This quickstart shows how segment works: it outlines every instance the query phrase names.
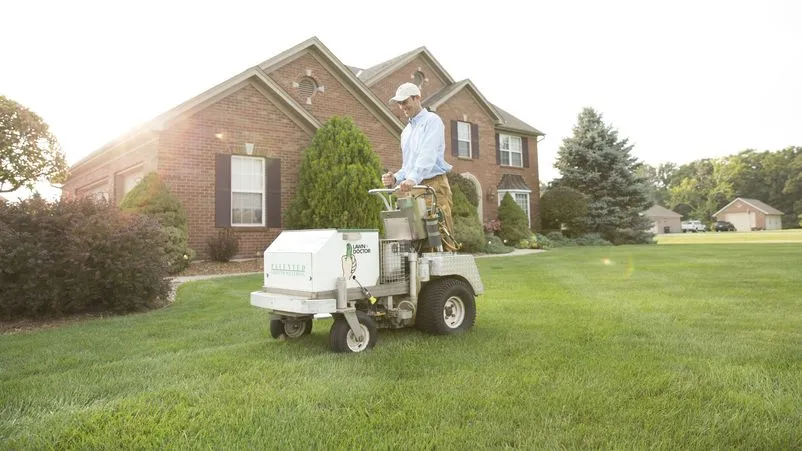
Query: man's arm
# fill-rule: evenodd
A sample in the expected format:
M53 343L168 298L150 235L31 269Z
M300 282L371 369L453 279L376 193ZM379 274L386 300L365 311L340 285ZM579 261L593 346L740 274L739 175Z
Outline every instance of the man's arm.
M421 183L424 174L429 174L434 167L439 153L444 151L444 125L439 116L433 115L427 123L416 157L412 165L412 168L405 178L413 180L416 185ZM404 180L401 177L397 180Z

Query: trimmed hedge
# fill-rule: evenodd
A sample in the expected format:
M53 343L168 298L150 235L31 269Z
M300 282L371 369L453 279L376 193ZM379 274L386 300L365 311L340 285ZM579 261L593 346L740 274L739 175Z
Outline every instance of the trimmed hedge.
M163 249L167 239L158 222L146 216L126 214L106 202L87 199L49 203L39 197L15 203L0 204L0 318L5 320L23 317L57 316L89 312L126 312L151 306L166 296L170 285L166 280L167 264Z

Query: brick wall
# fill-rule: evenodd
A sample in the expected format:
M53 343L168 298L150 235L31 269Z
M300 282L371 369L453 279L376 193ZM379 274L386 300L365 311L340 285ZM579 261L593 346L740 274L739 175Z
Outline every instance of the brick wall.
M350 116L367 137L380 159L383 166L393 168L400 166L401 160L399 138L392 132L362 103L371 101L366 98L360 100L321 64L309 51L308 52L273 72L269 75L302 106L322 123L334 115L343 116ZM307 97L302 94L299 88L293 86L293 82L297 82L308 73L319 85L324 87L324 91L315 93L311 98L311 103L307 103ZM355 90L355 86L350 89Z
M114 200L115 196L115 191L123 188L115 185L115 175L138 164L143 164L144 173L155 171L157 167L157 149L158 145L156 139L151 139L144 142L134 142L124 146L115 151L98 158L98 162L92 162L88 165L75 171L62 189L62 197L81 197L85 192L87 187L99 181L104 180L109 199Z
M159 160L160 174L175 196L180 199L188 213L190 245L197 253L197 258L206 258L206 244L209 237L216 236L219 229L215 228L215 154L245 155L244 142L254 143L253 155L281 158L282 195L281 201L282 211L286 210L295 192L303 149L311 142L311 137L252 85L246 84L243 88L225 98L167 129L162 135L159 147ZM280 230L261 227L234 227L240 238L240 257L251 257L262 252L273 239L279 234ZM223 140L216 137L218 133L223 133Z
M414 82L413 75L419 70L424 73L426 78L421 88L422 98L427 98L440 90L446 85L446 81L440 77L430 64L428 64L426 58L419 56L393 73L387 76L370 86L370 89L377 95L381 102L389 105L389 99L393 97L397 89L402 83L409 82ZM402 111L392 104L391 110L404 124L407 120Z

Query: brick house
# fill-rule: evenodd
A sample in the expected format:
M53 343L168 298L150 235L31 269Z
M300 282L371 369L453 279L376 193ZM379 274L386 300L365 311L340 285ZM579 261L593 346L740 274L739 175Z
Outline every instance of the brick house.
M366 135L384 166L393 170L401 166L400 135L404 125L401 111L388 103L398 85L411 80L420 86L424 106L440 115L446 125L446 158L456 171L474 182L481 201L480 212L484 218L494 218L502 195L509 191L530 217L530 226L539 227L538 203L539 197L537 141L544 134L489 102L470 80L455 81L424 46L365 70L344 65L319 39L313 37L243 72L155 118L147 124L111 142L74 164L62 192L62 196L100 196L117 203L148 172L156 171L186 208L189 218L189 245L204 259L207 239L223 227L232 227L240 235L240 256L252 256L263 250L282 230L282 213L295 194L302 153L309 144L316 130L333 115L350 116Z

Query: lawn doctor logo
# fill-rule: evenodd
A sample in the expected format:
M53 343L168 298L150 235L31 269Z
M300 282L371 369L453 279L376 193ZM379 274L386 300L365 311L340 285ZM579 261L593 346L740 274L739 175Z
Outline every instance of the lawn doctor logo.
M353 245L350 243L346 243L346 253L341 258L343 278L350 279L355 275L357 267L356 254L367 254L371 253L371 249L365 244L359 244Z

